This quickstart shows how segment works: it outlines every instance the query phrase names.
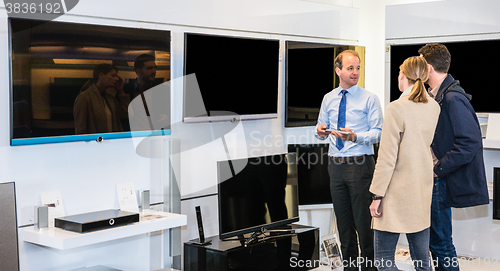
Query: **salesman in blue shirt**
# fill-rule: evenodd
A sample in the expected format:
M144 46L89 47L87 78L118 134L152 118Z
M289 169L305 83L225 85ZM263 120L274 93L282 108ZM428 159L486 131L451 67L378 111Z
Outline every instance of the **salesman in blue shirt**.
M380 102L376 95L356 85L360 74L360 59L356 51L347 50L340 53L335 59L334 63L336 72L340 79L340 86L325 95L322 102L316 130L316 137L322 140L329 139L329 170L331 192L343 258L344 270L358 270L358 264L365 270L377 270L374 261L373 232L371 228L371 218L369 207L372 201L372 195L369 191L375 166L373 144L379 142L382 128L383 118ZM361 252L358 251L358 239L360 248ZM330 129L334 131L325 130Z

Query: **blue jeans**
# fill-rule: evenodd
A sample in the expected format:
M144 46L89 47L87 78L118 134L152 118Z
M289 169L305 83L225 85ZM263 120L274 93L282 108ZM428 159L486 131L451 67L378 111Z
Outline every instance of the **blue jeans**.
M452 219L451 208L446 206L446 198L447 188L446 179L442 179L438 177L435 177L433 191L431 209L430 247L433 259L433 263L436 271L459 270L459 264L452 238Z
M375 247L375 262L379 270L390 270L398 271L395 261L395 251L400 234L401 233L394 233L375 230L374 233L375 239L374 243ZM422 231L414 233L407 233L406 235L409 245L410 253L413 265L417 271L432 271L431 262L429 251L429 238L430 230L428 228Z

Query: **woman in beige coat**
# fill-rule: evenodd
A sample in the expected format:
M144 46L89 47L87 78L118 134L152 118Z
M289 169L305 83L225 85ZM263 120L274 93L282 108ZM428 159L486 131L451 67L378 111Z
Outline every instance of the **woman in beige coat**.
M394 261L394 254L400 233L406 233L414 266L418 270L432 270L429 254L429 238L430 216L433 182L433 164L430 146L433 140L435 129L440 111L439 105L432 99L428 95L423 84L428 78L428 65L423 57L409 57L400 67L400 73L398 78L399 88L403 93L399 99L389 104L386 110L377 162L370 190L374 195L370 210L373 217L373 225L375 240L375 257L378 270L398 270Z

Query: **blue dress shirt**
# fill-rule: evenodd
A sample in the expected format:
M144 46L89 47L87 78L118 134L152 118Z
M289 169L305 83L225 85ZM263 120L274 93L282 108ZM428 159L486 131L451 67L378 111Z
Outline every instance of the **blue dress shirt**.
M380 102L376 95L356 85L347 90L346 98L347 102L346 107L346 123L345 127L351 129L357 136L356 142L345 141L342 149L338 150L336 146L336 137L332 135L325 137L320 137L315 130L315 136L319 139L324 140L328 138L330 143L328 155L335 157L345 157L365 155L371 155L375 153L372 145L379 142L382 128L383 118L382 110ZM320 125L325 124L327 129L337 129L337 125L339 105L342 97L341 93L342 88L338 87L325 95L322 102L317 124L316 128Z

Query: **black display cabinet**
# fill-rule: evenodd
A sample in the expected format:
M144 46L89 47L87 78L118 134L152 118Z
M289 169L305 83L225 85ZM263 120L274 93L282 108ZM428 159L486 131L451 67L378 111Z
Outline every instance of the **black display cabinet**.
M272 238L245 246L239 240L221 241L218 236L208 238L212 243L203 247L194 243L198 240L196 239L184 244L184 271L227 271L231 270L250 271L303 270L314 268L319 266L319 228L297 225L292 225L292 228L295 232L291 234L276 236Z

